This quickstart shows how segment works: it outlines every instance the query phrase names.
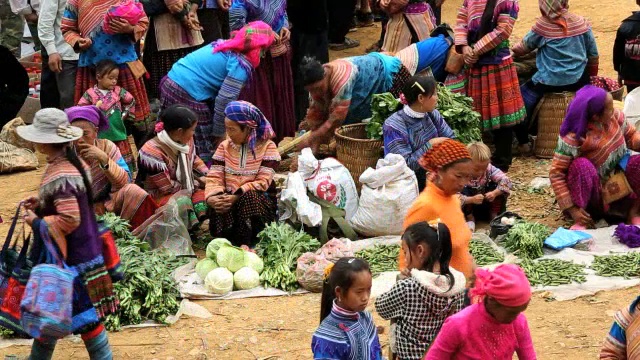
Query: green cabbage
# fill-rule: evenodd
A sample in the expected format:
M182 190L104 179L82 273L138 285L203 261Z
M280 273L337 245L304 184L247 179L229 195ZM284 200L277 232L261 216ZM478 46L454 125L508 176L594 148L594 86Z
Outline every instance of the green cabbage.
M196 272L201 279L203 280L205 279L207 274L212 270L218 268L217 264L214 260L207 258L201 260L197 263L195 268Z
M264 266L264 264L261 258L256 254L252 252L246 251L244 255L244 266L251 268L257 272L259 275L262 271Z
M210 271L207 275L205 279L205 286L208 291L215 294L223 295L233 290L234 280L233 274L227 269L222 267L220 267Z
M232 245L227 239L221 238L216 238L209 242L206 249L206 257L213 260L216 260L216 255L221 246L226 245Z
M236 272L233 276L233 281L236 289L241 290L246 290L255 288L260 285L260 277L258 273L253 269L249 267L243 267Z
M217 251L216 256L217 262L220 267L224 267L233 272L237 271L244 266L244 250L233 246L228 245L224 245Z

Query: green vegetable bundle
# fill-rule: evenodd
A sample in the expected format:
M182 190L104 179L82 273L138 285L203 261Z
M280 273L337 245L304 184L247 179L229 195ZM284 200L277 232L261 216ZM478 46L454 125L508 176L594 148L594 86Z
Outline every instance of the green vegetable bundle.
M438 101L437 108L443 117L454 132L456 139L466 144L477 141L481 141L482 136L480 127L481 121L481 117L479 113L473 110L473 99L464 95L451 92L445 85L438 84Z
M398 245L377 245L372 248L360 250L355 255L355 257L366 260L369 264L371 272L374 276L383 272L398 270L398 261L400 246Z
M151 320L164 323L167 316L175 314L179 307L178 297L180 296L177 285L171 274L177 267L184 264L186 260L180 260L168 252L159 250L151 251L148 243L141 241L130 233L128 222L111 213L107 213L101 218L114 234L124 272L124 279L114 285L115 292L120 302L119 312L108 316L105 322L108 331L118 331L122 326L139 324L146 320Z
M523 221L518 221L508 232L502 240L501 243L508 251L523 259L536 259L543 256L543 250L542 250L544 241L550 234L549 228L542 224Z
M600 276L607 277L620 276L625 278L636 277L640 276L640 253L636 252L625 253L627 254L615 255L595 256L591 268L596 271L596 274Z
M472 240L470 243L470 252L475 262L479 266L483 266L493 264L500 263L504 261L504 256L492 246L486 242L477 240Z
M387 118L395 112L401 107L401 103L390 93L385 93L372 95L371 107L372 115L370 122L366 124L367 138L378 140L382 138L383 132L383 125Z
M259 242L256 247L257 254L263 259L264 265L264 269L261 274L261 280L265 287L274 287L290 292L296 290L298 286L296 274L296 263L298 258L305 252L315 252L320 246L320 242L303 231L297 231L288 224L273 222L265 227L263 231L258 234Z
M529 281L532 286L540 285L547 286L556 286L564 284L569 284L573 282L582 283L586 282L586 275L584 271L585 266L568 261L556 259L542 259L537 261L525 260L519 264L524 270Z

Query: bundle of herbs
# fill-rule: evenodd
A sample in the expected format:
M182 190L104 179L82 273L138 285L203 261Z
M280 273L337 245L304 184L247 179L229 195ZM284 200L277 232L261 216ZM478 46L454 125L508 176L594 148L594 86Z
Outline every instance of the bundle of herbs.
M464 95L451 92L445 85L438 84L438 99L437 108L447 123L452 129L456 137L456 139L466 144L477 141L481 141L482 137L480 125L481 121L481 117L479 113L473 110L473 99Z
M257 254L263 259L264 265L264 269L261 274L261 281L265 287L272 287L291 292L295 290L299 287L297 282L296 271L297 259L303 254L307 252L315 252L321 245L317 239L313 238L302 230L298 231L293 228L289 224L273 222L265 227L263 231L258 234L259 241L256 247Z
M109 315L105 321L105 325L109 331L119 331L122 326L139 324L147 320L151 320L161 323L165 323L167 316L175 314L179 307L178 299L180 295L177 284L171 273L178 267L185 264L187 260L177 258L166 250L151 250L149 244L140 240L131 234L128 222L113 214L108 213L100 218L111 230L115 239L124 272L124 279L114 285L115 292L120 302L120 307L117 314Z
M523 221L518 220L501 241L501 244L511 253L523 259L536 259L543 256L543 247L544 241L550 234L549 228L542 224Z
M387 92L388 93L376 94L372 96L371 106L372 116L366 126L367 138L377 140L382 139L383 133L383 125L387 118L400 109L402 105L399 100L394 97L391 93Z

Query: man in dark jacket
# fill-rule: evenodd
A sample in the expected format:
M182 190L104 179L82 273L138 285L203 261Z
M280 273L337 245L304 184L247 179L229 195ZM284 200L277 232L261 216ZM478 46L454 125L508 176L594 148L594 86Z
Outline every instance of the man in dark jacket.
M621 84L624 83L627 87L627 91L630 92L640 85L640 12L634 12L631 16L624 20L618 30L614 45L613 54L614 69L618 72L618 79ZM640 0L635 1L640 7Z
M15 118L23 105L29 93L29 78L25 69L18 61L10 50L4 46L0 46L0 64L4 65L0 73L0 128Z

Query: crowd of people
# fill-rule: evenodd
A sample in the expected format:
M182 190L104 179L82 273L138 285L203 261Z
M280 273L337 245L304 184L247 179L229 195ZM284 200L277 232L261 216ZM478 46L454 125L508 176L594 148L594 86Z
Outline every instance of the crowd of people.
M443 0L320 1L248 0L12 0L0 4L0 58L6 67L0 77L0 126L15 117L28 93L28 77L17 59L25 20L43 58L40 93L41 107L31 125L18 127L17 132L48 158L38 196L24 201L28 222L41 238L52 238L65 261L82 275L87 292L74 300L74 318L95 311L90 322L75 332L81 334L92 359L112 358L105 330L99 320L118 309L95 216L111 211L129 222L134 230L146 226L169 206L177 206L183 226L193 234L207 218L211 236L228 238L234 245L254 246L259 232L278 216L274 176L281 159L275 142L304 130L312 133L297 145L315 151L332 143L336 128L370 118L372 95L388 92L402 99L404 106L387 119L383 127L384 152L402 155L416 175L421 193L406 216L399 261L402 276L390 291L375 300L376 312L392 322L391 352L399 359L511 359L515 352L521 360L536 357L524 312L531 298L530 284L520 267L504 264L491 271L477 269L468 247L476 221L490 220L505 211L512 184L508 175L516 139L523 154L528 151L533 110L546 92L576 91L561 128L549 178L561 209L574 221L573 229L587 229L600 219L618 215L631 224L640 225L640 135L613 106L612 94L588 84L598 72L598 48L588 19L568 11L568 0L539 0L540 16L522 41L512 46L509 40L520 9L517 0L464 0L451 26L441 23L440 12ZM381 347L371 315L366 312L372 281L368 263L358 258L343 258L327 270L321 306L321 325L313 336L312 347L316 359L382 359ZM493 139L494 151L482 142L463 145L437 109L439 82L472 98L474 108L480 115L480 128ZM629 91L640 85L639 23L636 13L622 23L613 49L615 69ZM346 36L352 28L370 26L379 14L383 24L380 39L367 54L329 61L328 50L342 51L360 45ZM537 71L527 83L520 84L513 59L535 51ZM56 344L34 341L32 358L50 359ZM614 328L603 353L620 351L624 329ZM607 193L609 180L624 188L622 196ZM151 104L158 102L161 111L153 113ZM637 302L623 315L632 317Z

